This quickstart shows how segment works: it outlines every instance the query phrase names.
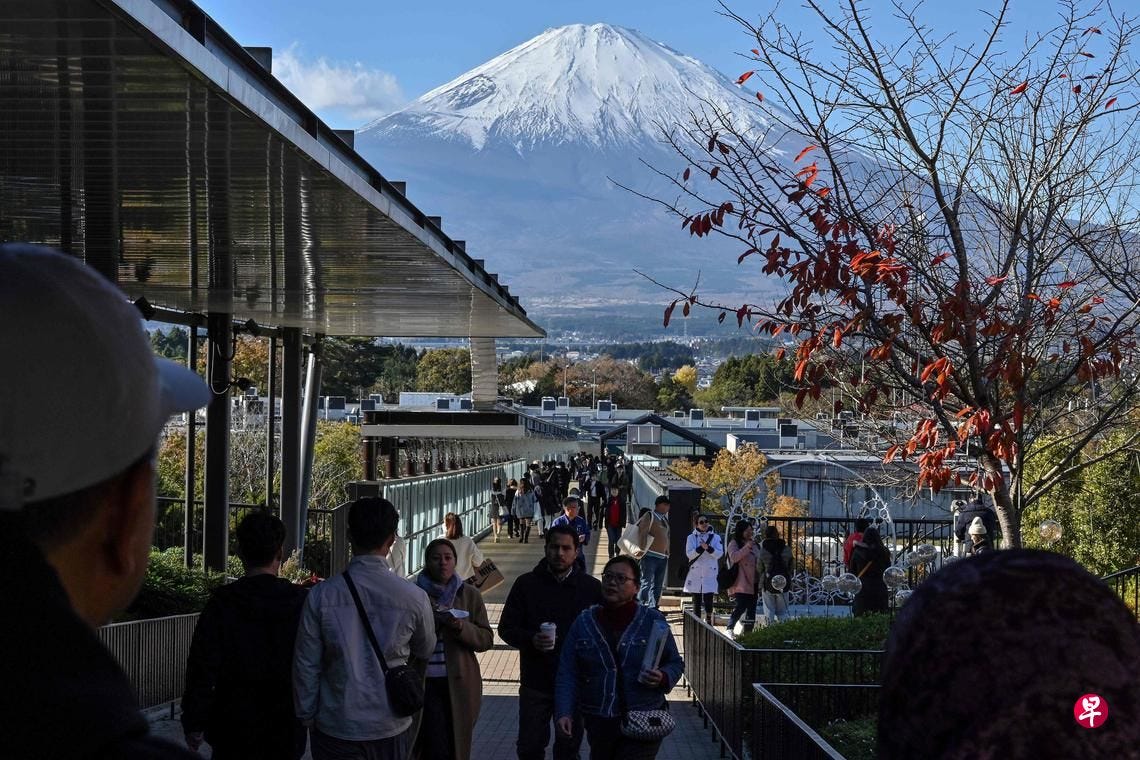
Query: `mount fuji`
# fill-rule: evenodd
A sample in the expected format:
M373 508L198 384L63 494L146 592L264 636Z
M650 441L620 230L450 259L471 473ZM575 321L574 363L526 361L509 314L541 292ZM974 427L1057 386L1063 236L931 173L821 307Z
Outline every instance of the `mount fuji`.
M663 208L617 186L613 180L651 196L673 198L677 194L650 166L678 175L686 166L663 141L664 130L682 126L701 98L732 114L740 129L765 128L767 107L717 71L633 30L600 24L553 28L416 99L404 108L365 125L356 135L356 149L392 179L407 181L412 201L443 216L444 231L469 241L468 251L501 276L534 314L555 313L573 307L605 307L619 314L624 305L667 302L668 294L633 271L642 270L662 282L686 289L701 272L702 293L756 297L759 291L772 292L778 284L766 280L756 267L736 266L739 247L728 240L691 238Z

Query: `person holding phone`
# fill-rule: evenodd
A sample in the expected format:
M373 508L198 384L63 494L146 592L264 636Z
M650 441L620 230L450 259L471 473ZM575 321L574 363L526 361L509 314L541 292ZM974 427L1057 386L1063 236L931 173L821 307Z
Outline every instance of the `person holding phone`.
M694 612L698 618L704 614L709 625L713 622L713 600L717 592L717 575L720 558L725 554L722 540L712 529L707 515L699 514L696 518L694 531L686 539L686 554L689 560L689 567L685 580L683 590L692 596Z

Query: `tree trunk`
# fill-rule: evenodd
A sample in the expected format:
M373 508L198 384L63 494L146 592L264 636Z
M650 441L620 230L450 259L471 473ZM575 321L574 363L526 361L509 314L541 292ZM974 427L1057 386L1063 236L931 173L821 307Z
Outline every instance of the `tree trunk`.
M1021 536L1020 515L1011 498L1009 484L1002 470L1001 461L988 452L981 455L979 460L992 482L998 484L989 491L1001 528L1004 542L1002 548L1020 548L1022 544Z

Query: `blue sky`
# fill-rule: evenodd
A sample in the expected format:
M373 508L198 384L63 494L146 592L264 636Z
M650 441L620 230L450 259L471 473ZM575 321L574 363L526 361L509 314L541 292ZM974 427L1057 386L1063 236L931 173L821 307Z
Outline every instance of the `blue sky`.
M274 47L274 72L326 121L336 128L352 128L385 113L555 25L603 22L636 29L735 78L749 66L738 54L754 46L734 22L719 15L720 7L711 0L607 0L529 0L486 0L480 3L435 0L390 3L379 0L338 0L328 3L297 0L198 0L201 6L241 44ZM971 34L984 19L979 9L997 7L996 0L967 0L968 5L946 0L928 0L921 17L935 29ZM886 0L864 0L878 29L890 34L892 5ZM779 18L809 30L808 16L797 0L780 5ZM1040 0L1017 0L1013 18L1019 20L1053 6ZM757 14L773 6L771 2L729 3L738 12Z

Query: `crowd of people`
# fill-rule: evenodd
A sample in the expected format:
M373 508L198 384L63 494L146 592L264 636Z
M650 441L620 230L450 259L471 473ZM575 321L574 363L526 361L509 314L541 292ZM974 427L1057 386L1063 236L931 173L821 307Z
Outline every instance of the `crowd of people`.
M94 632L128 606L142 583L154 529L155 444L168 416L205 406L211 391L193 372L153 356L137 312L114 286L74 258L31 246L1 245L0 250L0 339L5 355L25 358L0 376L0 397L24 401L5 405L0 426L0 567L11 580L0 591L9 624L0 627L6 689L0 690L1 755L17 758L190 758L207 741L218 758L300 758L307 739L314 758L467 758L482 702L482 679L476 654L492 647L493 633L480 592L463 579L481 558L453 514L423 553L421 573L407 580L395 506L380 497L353 501L347 519L353 555L346 571L305 590L279 578L286 529L265 511L248 515L236 529L244 576L216 590L199 618L187 666L183 708L184 748L152 736L128 679ZM1140 631L1132 614L1104 583L1061 555L1017 549L994 551L997 522L978 502L960 510L956 531L970 558L931 574L900 612L889 637L882 675L878 741L880 757L1132 757L1140 743ZM599 581L580 560L594 530L610 526L610 503L628 504L629 474L624 461L585 456L574 461L578 493L570 493L570 467L536 463L497 506L500 524L526 542L537 524L545 548L534 569L516 578L502 611L498 636L521 653L517 756L543 758L553 730L555 760L576 759L584 735L594 758L652 759L671 724L666 696L682 675L684 663L657 604L669 553L669 499L662 498L634 522L633 549L608 559ZM771 524L757 546L752 523L738 520L724 548L704 516L685 540L690 567L684 585L708 616L711 572L724 556L734 569L732 621L753 625L758 593L774 618L782 614L783 586L793 570L790 548ZM883 606L882 572L890 558L875 527L865 523L845 548L847 568L864 580L857 615Z

